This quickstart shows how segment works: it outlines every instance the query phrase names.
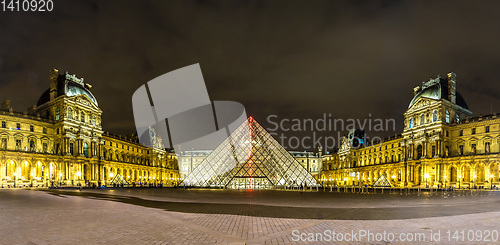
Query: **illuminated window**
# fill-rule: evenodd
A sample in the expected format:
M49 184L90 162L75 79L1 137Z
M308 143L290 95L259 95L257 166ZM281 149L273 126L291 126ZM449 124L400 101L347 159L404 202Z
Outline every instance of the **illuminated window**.
M456 122L459 123L460 122L460 118L459 114L456 114Z
M16 129L19 130L21 129L21 124L20 123L16 123Z
M471 152L474 154L476 154L476 144L472 144L471 147Z
M42 147L43 153L47 153L48 149L48 147L47 143L43 143Z
M433 112L432 121L435 122L437 121L437 110L434 110Z
M88 157L88 147L87 143L83 143L83 153L85 157Z
M92 125L96 125L96 116L94 115L92 115Z
M424 125L425 123L425 116L423 113L421 116L420 125Z
M60 109L58 106L56 109L55 116L55 120L59 120L60 118Z
M486 133L490 132L490 127L488 126L485 127L485 131Z
M488 142L485 142L485 153L490 153L490 144L492 143Z
M82 110L81 115L81 122L85 123L85 114Z
M43 133L46 134L47 132L47 128L45 127L43 127Z
M447 109L446 111L446 120L445 118L446 122L446 123L450 123L450 113Z
M460 130L459 132L459 136L463 136L463 130Z
M21 140L17 139L16 140L16 150L21 150Z
M413 118L410 118L409 127L410 129L413 128Z
M30 125L30 132L34 132L34 126L32 125Z
M68 109L68 117L69 119L73 119L73 110L70 106Z

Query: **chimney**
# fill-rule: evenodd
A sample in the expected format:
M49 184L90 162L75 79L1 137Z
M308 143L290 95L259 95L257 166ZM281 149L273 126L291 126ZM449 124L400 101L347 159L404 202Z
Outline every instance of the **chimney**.
M456 104L456 74L452 72L447 75L448 79L448 100L453 103Z
M59 73L57 69L53 69L49 71L50 89L50 99L51 101L55 99L57 95L57 82L59 75Z
M414 95L415 96L421 91L421 87L419 86L418 86L413 89Z

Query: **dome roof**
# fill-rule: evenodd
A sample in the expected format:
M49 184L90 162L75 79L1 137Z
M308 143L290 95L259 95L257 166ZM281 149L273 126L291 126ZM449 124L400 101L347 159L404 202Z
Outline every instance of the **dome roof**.
M89 90L82 86L78 84L72 82L68 82L65 87L65 94L69 97L79 95L85 95L96 105L98 105L97 101L93 95Z
M67 95L68 97L80 95L86 95L97 107L98 105L97 101L93 95L88 89L81 85L77 83L70 81L66 82L62 82L57 86L58 88L58 92L57 97L61 95ZM50 101L50 92L48 88L41 96L37 102L37 106L39 106L49 101Z
M48 88L40 97L37 103L37 106L39 106L49 101L50 101L50 92Z
M448 100L448 80L440 78L439 79L438 77L439 81L437 80L430 85L426 87L425 87L414 96L410 103L408 107L409 108L420 98L426 98L433 99L437 100L444 99ZM456 94L456 104L466 109L469 109L467 104L465 100L462 95L458 92Z

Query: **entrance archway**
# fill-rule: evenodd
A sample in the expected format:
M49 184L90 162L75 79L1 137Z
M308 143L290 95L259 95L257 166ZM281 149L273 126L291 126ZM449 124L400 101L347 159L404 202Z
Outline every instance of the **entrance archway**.
M452 183L454 183L458 181L457 176L457 168L454 166L453 165L450 169L450 174L449 181Z
M83 178L85 182L86 183L92 180L91 175L91 169L89 165L88 164L84 164L83 167Z

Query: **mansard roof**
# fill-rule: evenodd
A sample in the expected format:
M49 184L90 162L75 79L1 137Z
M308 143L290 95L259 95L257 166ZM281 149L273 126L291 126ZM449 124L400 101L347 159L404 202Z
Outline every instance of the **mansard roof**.
M448 79L437 77L439 78L433 79L430 81L424 83L421 90L414 96L410 103L408 107L409 108L420 98L428 98L438 100L443 99L448 100ZM465 100L461 94L458 91L456 94L456 104L466 109L469 109L467 104Z
M86 95L97 107L98 105L97 100L83 82L83 78L78 79L75 75L71 75L66 72L65 74L59 74L57 81L57 93L56 97L63 95L69 96ZM50 92L48 88L41 96L37 103L37 107L49 101L50 99Z

